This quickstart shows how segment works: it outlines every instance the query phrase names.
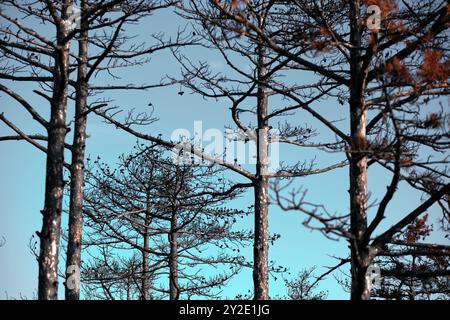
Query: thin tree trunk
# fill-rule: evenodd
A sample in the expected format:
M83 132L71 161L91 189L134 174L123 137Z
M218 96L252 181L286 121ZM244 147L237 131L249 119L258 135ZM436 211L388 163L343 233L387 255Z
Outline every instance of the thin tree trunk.
M408 296L409 300L415 300L415 289L414 287L415 281L414 277L410 277L409 281L409 285ZM415 273L416 269L416 257L414 254L412 257L412 266L411 270L413 274Z
M354 47L351 51L351 71L350 100L349 102L350 108L351 151L349 156L350 196L351 234L355 237L350 241L351 251L351 274L352 278L351 289L351 300L365 300L370 299L370 282L366 274L370 261L365 237L367 228L367 159L366 150L367 146L366 127L366 114L364 98L365 78L360 50L361 42L362 23L359 18L360 7L359 0L351 2L350 18L351 22L351 42Z
M149 228L151 223L150 206L150 196L151 195L147 194L147 210L145 218L145 229L143 234L144 244L143 242L144 251L142 251L143 258L142 261L142 271L141 294L141 300L149 300L150 298L149 292L150 288L149 282L150 278L149 263L149 251L148 253L149 247Z
M358 106L358 104L352 104L352 152L350 162L350 201L351 223L351 234L355 237L351 241L351 273L352 277L351 296L351 300L365 300L370 299L370 285L369 280L366 276L367 270L371 263L365 237L366 236L367 222L367 158L364 154L365 143L366 139L365 122L366 116L364 111L362 111L363 106Z
M171 219L171 230L169 238L170 243L169 266L169 280L170 300L179 300L180 293L178 279L178 241L177 236L178 238L177 225L177 214L176 209L173 212Z
M142 269L141 294L141 300L149 300L149 255L148 251L143 251L142 253L143 257L142 262ZM149 250L149 239L148 232L147 229L144 235L144 243L143 245L145 250Z
M88 88L87 72L88 38L87 23L86 19L82 18L81 26L82 30L78 41L79 51L78 55L79 57L77 81L76 93L74 135L73 139L71 173L70 199L69 216L69 226L68 243L66 263L66 273L76 269L78 276L74 277L70 286L66 282L65 293L66 300L79 300L80 296L80 279L79 274L81 267L81 245L82 239L83 217L84 181L84 172L86 137L87 117L86 112L87 108ZM82 13L86 12L88 8L88 4L86 0L81 1L82 9ZM66 274L67 278L71 274Z
M268 101L266 89L264 85L266 71L265 66L265 51L263 45L259 45L258 49L259 53L258 78L260 82L258 89L257 113L258 121L256 177L254 189L255 203L255 223L254 230L255 234L254 245L254 266L253 270L254 292L254 300L265 300L269 299L268 276L268 239L269 235L268 216L268 178L267 174L268 162L268 130L267 115Z
M268 186L268 182L267 177L262 177L257 180L254 190L255 198L255 228L254 251L254 266L253 270L254 292L254 300L265 300L269 299L268 276L268 204L267 200Z
M67 131L66 124L66 114L68 90L69 48L69 44L61 42L68 33L68 26L61 22L57 37L57 48L55 54L56 67L54 73L54 85L51 106L50 120L48 130L48 148L46 166L45 204L42 212L43 216L43 222L41 232L38 234L40 238L40 252L38 262L39 267L38 288L38 300L56 300L58 291L58 262L62 205L64 182L63 178L64 158L64 144ZM63 9L62 19L67 19L67 7L71 3L67 0Z

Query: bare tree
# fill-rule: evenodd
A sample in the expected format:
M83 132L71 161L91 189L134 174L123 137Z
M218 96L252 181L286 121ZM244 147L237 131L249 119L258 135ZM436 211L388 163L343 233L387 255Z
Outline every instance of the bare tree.
M193 32L200 38L200 42L205 48L217 50L224 60L233 76L212 72L206 63L194 64L188 56L174 49L174 53L183 69L184 85L194 92L211 99L225 99L230 103L231 118L240 133L239 137L231 138L249 144L254 143L256 149L254 165L249 166L250 170L240 165L238 156L230 157L228 153L207 154L198 146L189 142L168 141L161 138L143 134L133 128L136 122L123 122L115 119L112 113L105 110L95 112L117 127L130 133L139 138L171 148L181 147L186 153L192 153L195 157L216 163L251 181L237 184L241 187L252 187L254 194L255 220L254 258L253 263L254 299L268 299L269 260L268 255L269 233L268 220L269 194L268 183L270 178L278 177L287 178L298 177L326 172L346 165L346 160L321 168L316 168L314 161L304 161L291 165L282 164L279 168L271 168L269 152L272 145L281 143L303 147L318 147L329 144L318 144L308 143L308 139L314 134L313 129L287 124L279 124L279 134L276 134L270 121L318 100L325 94L328 84L316 83L305 86L288 86L276 77L290 63L289 59L279 59L279 55L267 50L261 39L258 43L258 35L254 34L250 41L235 36L236 29L231 20L223 19L219 11L193 3L182 8L181 16L196 22ZM256 4L251 17L260 28L271 28L270 2L261 1ZM269 97L284 96L290 91L297 99L291 106L288 101L286 107L269 106ZM239 68L243 60L251 65L251 70L243 71ZM255 106L250 108L244 106L249 103ZM234 62L233 55L240 56Z
M279 12L280 26L276 31L268 32L252 21L247 14L252 12L254 3L245 1L244 9L236 11L237 1L224 2L213 0L207 2L222 13L223 17L233 20L238 27L237 33L248 37L254 31L267 47L297 64L297 69L336 83L337 88L328 94L343 105L346 101L349 108L348 124L350 133L346 134L323 115L306 108L302 108L318 119L346 144L342 149L349 161L349 174L350 214L337 217L327 217L327 212L317 213L323 208L319 206L310 210L301 206L300 201L287 201L286 209L300 208L323 225L322 231L329 234L334 232L350 241L351 249L352 299L368 299L370 295L370 282L366 273L380 247L435 203L439 203L447 213L445 201L449 188L445 157L434 161L419 159L421 153L436 156L448 147L448 136L442 126L435 126L438 132L425 129L422 124L427 122L419 105L427 102L431 98L448 94L448 83L449 73L446 43L448 35L448 6L446 1L425 1L420 3L389 1L349 1L317 2L311 1L271 2L273 9ZM433 181L434 190L425 190L430 196L423 204L407 214L389 229L374 238L373 234L385 216L386 208L393 198L401 179L418 188L418 180L405 177L403 171L405 167L412 168L415 163L420 176L439 176ZM380 164L391 172L393 177L376 210L375 218L368 224L368 211L369 207L367 183L368 165ZM373 17L369 5L375 5L381 12ZM447 119L441 114L428 115L429 119ZM347 229L347 217L350 221ZM426 189L419 185L419 190ZM287 93L290 98L296 98Z
M63 176L64 160L65 137L68 131L66 123L66 113L69 85L69 65L70 25L69 20L72 1L67 0L60 3L58 8L50 1L33 6L27 3L19 3L15 1L2 1L1 53L4 60L0 77L3 79L21 81L36 81L47 87L47 92L36 91L40 96L45 98L50 106L50 121L45 120L36 110L34 106L17 93L5 86L0 84L0 90L9 95L28 111L31 115L46 131L46 139L49 145L45 150L47 154L45 193L45 203L42 211L43 219L42 230L37 233L40 239L39 272L39 280L38 295L39 299L56 299L57 295L58 274L57 274L62 203L64 184ZM18 17L10 16L10 10L17 10L12 14L21 14L25 16L32 16L54 26L53 34L45 36L28 26ZM20 135L22 134L2 114L2 120ZM43 14L44 10L48 10L49 15Z
M315 279L313 275L315 268L305 269L300 271L297 277L291 280L287 279L284 281L288 291L287 295L289 299L296 300L322 300L326 299L327 293L323 291L315 292L313 291L317 289L318 284L317 279Z
M134 295L128 295L130 299L140 298L146 300L157 297L167 297L172 300L194 297L216 297L218 290L244 267L250 266L240 252L252 238L251 232L237 229L236 222L249 214L251 208L244 210L228 209L224 204L240 195L238 190L232 189L220 170L213 165L176 164L161 148L138 146L132 154L121 157L119 166L113 170L104 164L97 163L89 172L87 194L88 230L85 244L93 257L92 262L84 267L85 282L90 291L108 287L111 294L102 296L109 299L125 294L130 280ZM214 269L221 269L226 271L215 272L207 277Z
M157 43L149 46L144 43L138 44L133 41L133 36L126 33L125 27L130 24L135 24L159 10L168 8L173 5L175 1L142 1L138 2L122 1L105 2L101 8L96 8L97 4L93 5L83 0L81 3L80 32L78 40L77 72L77 79L75 85L75 102L74 133L72 146L71 179L69 218L69 228L67 252L66 269L71 270L74 265L78 271L81 267L82 209L83 203L84 164L87 132L86 132L88 115L91 111L103 105L104 101L98 101L90 107L88 103L89 95L99 91L122 90L143 90L165 86L171 84L166 82L151 84L104 85L96 87L92 79L102 73L114 74L115 68L130 68L142 65L150 59L146 56L174 46L189 44L187 39L166 40L158 35L153 36ZM66 299L79 299L80 293L80 287L79 283L72 288L66 287ZM90 47L101 52L91 55L87 54ZM95 20L89 18L94 14ZM117 12L121 12L121 16L117 16ZM88 30L92 30L91 35ZM110 33L105 32L109 29Z
M88 97L98 91L117 90L142 90L169 85L169 82L142 85L128 84L94 86L93 79L100 73L109 73L116 82L119 78L113 75L116 68L139 66L148 61L145 56L170 47L187 43L178 38L174 41L167 41L159 34L154 35L155 44L149 46L129 41L134 37L124 34L126 25L134 23L158 10L170 7L175 1L142 1L138 2L121 0L98 1L94 3L82 0L78 2L68 1L54 4L50 1L39 2L29 1L20 3L16 1L6 1L1 4L6 8L2 12L3 19L1 49L5 60L0 77L5 80L29 82L34 83L36 88L35 93L50 102L52 113L49 123L37 110L34 105L8 86L1 85L0 89L14 99L29 112L34 119L47 130L47 134L38 134L30 135L24 132L2 114L0 119L17 135L0 137L0 141L24 140L46 153L48 158L53 159L48 165L53 167L52 171L48 170L48 182L52 187L47 188L47 192L43 228L39 235L45 238L41 243L42 249L40 261L41 278L40 283L47 287L56 285L56 257L58 253L59 243L59 231L62 200L62 194L54 199L54 204L50 203L59 189L54 188L63 186L63 165L70 171L69 231L66 263L69 277L70 273L80 269L81 255L82 214L84 167L87 119L91 111L104 103L105 99L99 99L89 105ZM75 101L74 121L65 124L67 99ZM79 299L79 283L75 283L73 288L66 287L66 299ZM39 23L52 26L56 32L54 37L47 31L42 32ZM73 144L65 143L65 136L73 123ZM78 54L69 51L69 43L75 39L78 43ZM72 152L71 164L64 162L64 148ZM52 293L39 295L44 299L50 298L54 299L56 290ZM44 270L50 263L53 267L51 273ZM25 23L13 16L23 15ZM95 54L89 55L89 47L94 48ZM39 140L47 142L47 147L40 144ZM75 80L69 77L77 71ZM50 280L45 280L44 274L49 274ZM50 260L45 262L44 256L48 256ZM53 250L49 249L51 241ZM59 39L56 43L53 38Z
M351 263L351 299L370 299L371 283L367 271L376 260L386 265L384 272L395 285L408 281L409 297L415 297L416 282L433 275L436 294L446 283L439 278L447 275L448 247L439 244L411 243L402 238L402 233L435 206L441 209L443 231L448 232L450 190L448 169L449 127L448 110L441 103L448 90L450 71L448 43L449 10L448 1L372 0L330 1L211 0L179 3L175 1L127 1L123 0L39 2L7 0L0 5L0 77L6 84L0 84L0 90L18 103L45 130L45 134L28 135L2 113L0 119L16 135L0 137L0 141L24 140L47 154L46 183L42 230L37 233L40 239L38 299L57 299L58 263L65 166L71 173L67 267L81 267L82 220L85 146L87 120L89 113L95 113L118 128L139 138L169 149L183 150L190 157L217 164L247 180L230 186L227 196L243 188L253 188L254 214L253 273L254 299L269 299L268 278L274 268L269 265L269 182L273 182L273 200L285 210L302 211L306 216L305 225L333 239L345 238L350 244L350 257L341 258L338 265L329 269L320 279L346 264ZM229 102L233 126L240 131L236 140L255 145L255 162L246 168L225 154L209 154L190 141L169 141L151 134L142 134L133 126L152 124L152 115L128 113L124 120L117 120L118 108L104 108L110 102L104 98L89 104L88 98L99 92L123 90L142 90L169 85L179 81L171 79L154 84L96 85L93 79L101 72L109 73L115 82L114 69L144 65L150 53L171 48L183 71L183 85L207 99ZM98 243L104 253L103 260L95 260L94 268L107 276L116 271L122 277L111 280L117 291L112 293L102 277L93 278L105 297L112 298L125 292L126 297L148 298L153 274L161 271L166 260L156 263L154 270L144 268L152 255L166 257L170 278L169 289L158 288L172 298L179 298L177 246L197 242L180 238L177 211L166 211L172 204L165 203L160 223L171 226L158 227L170 236L169 245L163 249L131 241L124 235L118 238L142 254L123 258L119 264L111 264L115 257L107 241ZM349 165L349 213L330 213L327 205L308 203L305 189L284 192L299 177L326 172ZM156 46L137 45L124 28L157 10L176 5L179 15L195 23L182 38L181 32L173 42L155 34ZM304 160L292 165L281 164L277 170L271 171L269 149L277 143L335 153L345 159L337 163L317 166L314 160ZM178 47L191 44L193 37L197 44L220 54L227 66L226 72L216 73L204 62L197 63ZM391 213L392 202L397 198L397 190L404 185L423 194L420 205L405 214ZM381 199L371 201L368 178L370 168L384 169L390 176ZM275 120L298 111L328 130L318 133L314 128L295 125L290 121L278 125L279 135L274 134ZM31 90L49 105L49 120L38 111L38 107L12 84L16 81L32 84ZM341 126L316 105L319 103L334 105L347 121ZM140 233L139 241L151 237L138 230L133 220L115 226ZM67 123L67 104L75 100L74 122ZM66 288L66 299L79 299L79 282L75 290ZM80 27L74 27L74 5L80 3ZM411 262L409 269L393 270L392 264ZM73 123L73 144L68 144L65 138ZM389 215L394 224L382 230L382 222ZM71 164L64 161L64 149L72 151ZM304 81L303 74L314 80L309 83L295 83L296 76ZM78 54L71 52L70 45L75 38L78 42ZM142 212L138 212L145 231L149 229ZM172 197L159 191L155 201ZM218 199L226 195L215 191L207 194ZM312 141L315 136L323 137L326 142ZM49 29L40 33L39 23ZM172 177L176 180L184 175L180 172ZM185 290L194 294L206 291ZM136 272L146 275L136 279ZM416 269L419 261L424 269ZM247 71L242 64L251 64Z
M450 246L425 243L433 230L431 225L427 223L428 215L424 215L422 218L418 218L411 224L407 228L405 233L398 239L393 240L391 244L386 246L377 258L375 263L381 268L381 282L379 287L374 291L373 296L381 299L413 300L447 299L449 294L449 262Z

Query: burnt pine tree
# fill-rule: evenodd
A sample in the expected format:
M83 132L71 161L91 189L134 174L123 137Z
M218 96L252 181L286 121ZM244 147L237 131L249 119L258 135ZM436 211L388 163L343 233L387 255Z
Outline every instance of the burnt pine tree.
M269 204L269 179L277 177L285 178L298 177L326 172L345 165L346 161L318 168L310 159L291 165L283 164L279 167L271 168L269 161L269 150L276 142L301 147L319 147L323 145L307 142L314 132L311 128L278 123L279 134L275 134L272 128L276 126L276 119L320 99L327 91L327 84L317 83L305 86L287 85L276 77L289 65L291 59L281 59L260 40L256 32L250 40L235 36L237 26L229 19L224 19L220 11L195 3L191 3L182 8L181 16L195 22L194 33L200 38L199 42L206 48L216 50L222 57L228 68L224 74L216 74L210 70L207 63L193 64L188 54L177 51L173 51L182 68L184 86L208 99L223 99L229 103L233 124L237 129L236 137L230 137L247 144L253 143L255 148L255 163L251 163L248 167L239 163L239 155L230 156L227 152L213 154L207 153L200 147L190 142L168 141L161 138L143 134L131 127L137 123L116 120L108 109L95 112L119 128L132 134L139 138L171 148L180 148L187 153L192 153L194 157L215 163L229 169L251 182L239 182L236 187L252 187L255 212L254 223L255 236L254 240L253 269L254 299L269 299L268 287L269 273L274 270L269 266L268 250L269 244L268 208ZM252 21L262 28L271 28L273 19L269 14L271 6L269 2L261 1L252 11ZM269 106L269 97L280 97L290 91L298 100L288 101L281 107L277 105ZM241 70L243 63L247 63L252 67L248 72ZM247 108L245 104L252 104L253 108ZM247 113L255 116L247 117ZM239 56L235 61L234 56Z
M435 132L422 124L427 122L418 104L447 93L449 72L445 46L449 15L447 2L398 3L394 1L357 1L317 4L306 0L278 6L289 19L285 19L278 33L267 33L242 14L237 14L218 1L208 1L243 28L256 32L272 50L296 62L301 69L324 78L333 80L338 84L337 91L329 95L336 97L338 102L349 106L349 135L345 134L319 114L314 115L346 143L345 149L349 162L350 228L341 219L339 227L329 224L322 228L324 232L337 231L338 235L349 239L351 249L352 299L368 299L370 295L370 282L365 272L383 245L432 205L438 202L447 213L445 201L449 188L447 170L441 165L447 162L445 158L434 161L419 160L421 150L443 152L448 146L445 124L434 126ZM407 214L389 229L374 238L373 233L385 216L386 208L393 198L401 179L428 193L430 197L421 205ZM368 210L367 169L373 163L380 164L392 173L392 179L376 210L375 218L368 224ZM320 60L303 55L300 49L296 54L289 51L295 42L302 48L307 47L321 56ZM437 175L432 184L432 189L424 187L420 177ZM381 12L372 28L371 22L371 4L376 6ZM406 167L411 168L415 166L420 174L413 178L401 171ZM427 119L446 119L445 113L428 114ZM310 216L323 223L323 219L311 211L305 210ZM298 202L288 208L301 207ZM389 122L389 129L382 126Z
M92 258L83 268L83 279L88 291L98 298L111 299L126 295L129 299L143 299L168 298L172 300L195 297L216 297L219 289L243 268L250 266L241 251L252 238L252 233L238 228L237 222L251 211L226 208L226 203L238 197L241 192L232 188L223 175L224 170L213 165L202 165L186 163L175 163L169 153L160 148L137 145L132 154L121 156L119 166L113 169L96 159L88 174L86 195L87 231L84 242Z
M58 10L50 1L40 6L52 14L46 15L35 9L12 1L2 1L2 10L0 14L2 21L1 34L2 32L1 52L3 63L0 77L5 80L36 82L40 83L47 88L46 93L37 92L49 102L50 117L47 122L36 110L35 106L30 103L19 94L3 84L0 85L0 90L7 94L19 103L46 131L47 148L43 148L47 154L45 188L45 203L42 212L43 219L41 231L37 233L40 239L38 299L57 299L58 277L57 269L58 262L62 201L64 185L63 175L64 161L65 137L68 130L66 123L66 113L69 85L69 61L70 29L69 18L72 1L61 1ZM52 34L46 36L36 31L20 19L10 15L11 10L33 15L37 18L53 24ZM23 137L22 132L2 114L0 119ZM41 56L41 61L36 55Z
M345 143L343 150L349 159L350 227L343 222L345 215L335 220L340 225L326 224L323 230L325 234L333 230L349 240L351 248L352 299L368 299L370 295L370 279L366 276L367 270L382 246L432 205L438 203L447 212L445 201L449 189L448 178L445 167L446 158L425 162L419 158L424 151L430 155L448 149L448 135L445 131L445 123L438 119L447 119L444 111L424 116L424 111L419 106L434 97L438 97L448 93L449 66L446 48L449 14L447 1L427 1L419 3L382 0L327 2L296 1L291 3L272 3L273 10L280 12L280 28L275 32L268 33L241 12L234 11L237 1L224 2L212 0L206 2L221 11L224 16L234 20L243 36L255 31L269 48L298 64L298 69L335 82L338 87L328 95L337 99L336 103L345 104L349 107L348 118L349 134L338 128L324 116L312 110L304 109L320 120ZM385 216L387 206L392 200L401 179L431 195L427 201L403 217L389 229L374 238L373 234ZM368 224L368 207L367 168L374 164L381 165L392 173L392 179L388 184L387 191L376 209L375 218ZM423 186L418 176L424 177L434 175L431 189ZM428 119L439 120L433 130L423 125ZM411 168L415 166L418 174L415 178L405 173L405 167ZM325 219L306 209L308 215L324 225ZM251 11L253 2L245 2L247 12ZM296 206L293 202L289 208L300 207L298 201ZM298 51L292 52L291 47L297 47ZM296 98L287 93L290 98Z
M0 137L0 141L24 140L46 153L51 149L49 164L53 165L55 176L48 183L62 185L62 171L56 170L63 164L70 172L70 191L68 247L66 260L68 276L80 269L81 253L82 216L84 155L86 143L86 131L88 114L95 108L104 103L104 99L98 99L89 105L88 97L97 91L118 90L141 90L168 85L163 83L136 85L128 83L122 84L96 86L93 82L98 73L104 72L113 75L114 69L139 65L148 61L144 56L179 44L180 38L169 42L156 35L157 44L149 46L143 44L134 46L129 40L133 37L124 34L126 25L134 23L156 11L170 7L173 1L151 1L133 2L121 0L101 1L92 4L85 0L78 2L61 2L57 4L47 1L41 3L4 1L1 49L5 60L0 77L5 80L29 82L36 85L34 92L48 101L53 106L49 122L38 112L33 103L29 102L18 92L2 84L0 89L18 102L41 125L47 130L46 134L28 134L24 132L2 114L0 119L17 134ZM73 125L73 144L64 142L70 125L65 125L64 138L61 124L65 114L61 105L67 105L67 99L75 101L75 111ZM60 226L59 216L55 214L44 214L46 232L38 232L53 239L59 249L59 232L53 231L53 226ZM56 251L48 249L50 241L44 240L41 244L40 270L47 269L51 259L54 262ZM66 299L79 299L79 277L73 277L70 290L66 285ZM42 32L39 26L39 22L53 26L57 31L58 37ZM68 52L71 40L76 40L78 44L78 52L63 57L58 51ZM71 163L63 162L64 150L60 149L61 143L72 155ZM39 284L48 288L49 282L41 275ZM54 208L60 208L61 197L53 197L55 201ZM27 17L23 22L13 16L23 14ZM95 48L95 54L88 55L89 46ZM59 137L55 147L49 140L55 140L55 134ZM47 147L40 144L39 140L47 142ZM61 44L51 40L59 37ZM50 297L42 295L43 300ZM73 80L70 74L76 74ZM50 273L42 271L42 275ZM52 280L57 276L53 273ZM56 159L56 150L59 155ZM44 259L44 255L50 258Z
M297 277L290 279L286 279L285 283L287 290L287 298L293 300L325 300L327 296L328 292L322 291L317 291L317 287L319 283L320 279L314 276L315 267L308 269L304 269L298 273Z
M450 246L426 243L433 230L433 226L428 223L428 216L426 213L422 218L417 218L413 223L408 226L405 233L395 239L391 244L387 245L376 259L376 264L381 268L381 282L379 288L373 291L373 296L378 298L392 300L417 300L448 299L449 293L449 262Z
M167 81L153 84L104 84L97 86L94 79L101 73L113 74L116 68L130 68L141 65L149 60L147 56L174 46L189 44L189 39L166 40L160 35L155 35L156 44L148 45L144 43L138 45L133 40L133 36L127 34L126 27L131 24L135 24L158 11L171 7L175 1L143 1L139 2L121 1L112 1L94 5L81 0L80 24L78 42L78 56L74 67L77 69L77 78L75 84L75 109L73 142L71 146L72 158L70 173L69 233L67 239L66 277L69 277L73 269L79 272L81 265L81 242L83 214L82 216L85 153L87 132L86 133L88 115L95 109L105 104L105 101L97 101L92 104L88 103L88 97L98 91L108 91L145 90L170 85ZM80 283L73 283L70 287L66 285L66 300L80 299ZM89 46L94 48L95 54L89 55ZM104 32L111 29L108 35ZM93 31L89 36L89 30ZM100 49L100 54L96 51ZM79 281L79 277L74 280Z

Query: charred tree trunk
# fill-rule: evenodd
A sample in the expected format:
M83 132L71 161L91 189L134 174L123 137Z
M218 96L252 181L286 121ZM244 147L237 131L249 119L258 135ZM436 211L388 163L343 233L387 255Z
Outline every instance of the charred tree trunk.
M178 279L178 241L177 236L178 238L177 221L178 215L176 209L172 213L171 221L171 225L169 237L170 246L169 261L169 288L170 300L179 300L180 293Z
M254 266L253 270L254 292L254 300L265 300L269 299L268 277L268 240L269 236L268 215L268 156L268 123L267 119L268 107L268 100L266 88L264 84L266 71L265 66L265 50L261 43L258 48L259 55L258 78L260 82L258 89L257 100L258 134L257 132L257 151L256 178L254 182L255 210L255 223L254 230L255 234L254 245Z
M350 69L351 74L350 89L350 118L351 144L349 158L350 197L351 233L353 237L350 244L351 250L351 300L365 300L370 299L370 283L365 275L370 264L369 254L365 237L367 228L367 159L366 114L364 98L365 76L365 72L362 67L363 63L360 50L361 44L362 23L359 17L360 7L359 0L351 2L350 18L351 28L351 42L353 46L351 53Z
M267 199L268 193L268 177L259 177L255 183L254 191L255 197L255 230L254 253L254 266L253 270L254 292L254 300L265 300L269 299L268 286L268 203Z
M78 41L79 50L78 59L79 57L76 93L74 133L72 148L71 177L70 194L68 243L66 263L66 277L70 276L69 272L74 271L78 273L74 278L70 286L66 282L65 293L66 300L79 300L80 296L80 279L79 274L81 267L81 249L83 221L84 177L85 150L86 144L86 135L87 117L86 112L87 108L88 88L88 81L87 77L88 69L87 63L88 47L88 28L87 18L82 17L80 37ZM82 0L82 13L86 12L88 7L87 0Z
M367 269L370 265L369 252L366 239L367 221L367 158L365 154L366 142L366 112L363 110L364 106L359 99L351 102L351 130L352 142L350 160L350 202L351 224L351 233L353 237L350 244L351 250L351 276L352 274L351 297L352 300L366 300L370 298L370 284L366 276Z
M63 41L69 31L67 25L61 22L57 34L57 46L55 52L55 56L54 83L50 117L48 128L48 141L46 170L45 204L42 212L43 216L43 222L41 232L39 233L40 241L40 252L38 262L39 267L38 290L38 300L53 300L57 299L58 286L58 262L62 205L64 182L63 178L65 138L67 132L66 121L66 114L68 90L69 64L69 43ZM67 9L71 2L66 1L63 10L62 17L63 21L67 20Z
M147 210L145 218L145 223L143 237L144 241L143 242L143 246L144 250L142 252L142 270L141 293L141 300L149 300L150 298L149 292L150 288L149 282L150 278L149 261L149 253L148 251L150 247L149 230L150 225L152 221L150 211L150 196L151 195L147 194Z
M144 241L143 245L145 250L142 252L143 257L142 262L142 271L141 290L141 300L149 300L149 255L148 251L145 251L149 249L149 241L148 230L147 228L144 234Z

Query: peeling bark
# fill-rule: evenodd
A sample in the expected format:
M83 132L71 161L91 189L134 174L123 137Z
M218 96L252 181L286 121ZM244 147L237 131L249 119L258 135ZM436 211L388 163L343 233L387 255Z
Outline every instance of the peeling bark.
M150 300L150 285L149 281L150 281L149 259L150 241L149 228L152 220L150 210L151 203L150 202L150 191L148 191L147 196L146 210L145 221L144 226L145 224L145 229L143 233L143 241L142 262L142 268L141 291L141 295L140 300Z
M178 279L178 240L177 221L178 215L175 208L172 214L171 221L171 232L169 235L170 248L169 259L169 282L170 300L179 300L180 293Z
M77 80L75 110L75 116L74 133L72 149L71 175L70 196L68 245L67 249L66 268L66 273L70 266L76 266L76 270L81 270L81 251L83 220L84 178L84 171L86 138L87 116L88 81L87 78L88 68L87 64L88 54L88 40L87 21L82 21L81 27L84 29L80 34L78 42L79 51L78 55L79 59ZM75 285L70 287L66 285L65 290L65 296L66 300L79 300L80 296L80 277L74 277ZM84 0L82 3L82 11L86 12L89 4ZM71 274L66 274L67 278Z
M268 215L268 156L268 123L267 119L268 107L268 100L266 87L264 85L266 71L265 66L265 50L263 45L259 45L258 48L259 55L258 78L260 82L257 95L257 111L258 123L256 177L254 182L255 220L254 233L255 231L254 248L254 266L253 270L254 292L254 300L269 300L268 276L268 240L269 236Z
M48 127L48 146L46 166L46 173L45 202L43 212L43 222L41 232L39 233L40 241L40 252L38 262L39 267L38 290L38 300L56 300L58 289L58 262L62 205L64 182L63 178L65 138L67 132L66 123L66 114L68 90L69 47L69 43L62 43L68 32L68 26L62 23L58 29L57 40L57 48L55 52L54 84L51 106L50 120ZM71 1L66 1L62 19L67 18L67 7Z
M350 199L351 233L354 238L350 240L351 254L351 275L352 279L351 290L351 300L366 300L370 299L370 285L366 278L366 274L370 261L365 237L367 229L367 157L366 114L364 98L365 80L367 75L365 70L362 67L362 58L360 49L361 45L361 35L363 26L358 17L360 12L359 1L351 2L350 18L351 30L351 42L354 47L351 51L350 71L351 75L350 86L350 115L351 147L349 159L350 193Z
M254 300L269 300L268 275L268 238L269 234L268 229L268 203L267 199L268 185L268 177L262 177L257 180L254 190L255 198L255 229L254 252L254 266L253 270L254 292Z

